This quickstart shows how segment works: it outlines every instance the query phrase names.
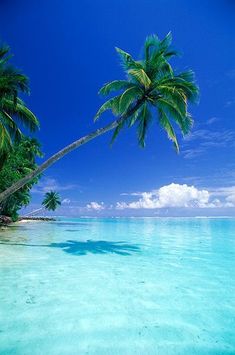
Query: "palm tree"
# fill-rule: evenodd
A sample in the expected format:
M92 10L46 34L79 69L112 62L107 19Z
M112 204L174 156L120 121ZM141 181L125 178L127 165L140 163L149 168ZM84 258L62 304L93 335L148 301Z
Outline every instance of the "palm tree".
M29 181L67 154L73 150L95 138L109 131L114 130L113 141L123 127L137 126L138 132L138 140L141 146L145 146L145 139L147 130L152 120L154 110L156 110L155 117L167 134L169 139L172 140L177 151L179 148L174 128L172 123L176 123L179 127L183 135L187 134L191 129L193 121L187 109L188 103L192 103L197 100L199 92L194 80L194 73L190 70L179 73L175 72L168 61L178 53L171 48L172 37L170 33L162 40L159 40L156 35L148 36L144 45L144 55L142 60L138 61L134 60L131 55L118 48L116 48L121 60L126 76L126 80L116 80L106 84L100 89L100 94L107 95L116 90L119 93L104 103L96 114L95 121L99 118L101 114L107 110L111 110L116 117L115 120L104 127L96 130L89 134L75 141L52 156L35 170L0 194L0 202L16 191Z
M42 204L45 208L46 210L50 211L50 210L54 211L58 208L57 207L61 205L61 202L60 197L58 193L54 191L51 191L46 193L43 201Z
M27 216L31 216L45 209L49 211L54 211L61 205L61 201L60 196L57 192L53 191L52 191L45 193L45 195L41 205L44 206L31 212L26 215L25 217Z
M29 87L28 78L15 68L7 63L11 57L9 54L9 47L5 46L1 46L0 49L0 152L2 156L7 152L12 145L12 141L21 139L21 131L19 127L19 124L25 127L31 131L35 131L39 125L38 121L34 114L30 111L19 97L21 93L29 94Z

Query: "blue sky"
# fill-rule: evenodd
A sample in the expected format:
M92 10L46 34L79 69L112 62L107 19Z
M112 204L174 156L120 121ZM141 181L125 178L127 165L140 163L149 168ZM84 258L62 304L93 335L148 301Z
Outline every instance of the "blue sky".
M113 47L117 46L129 52L135 57L139 57L144 40L147 35L155 33L162 37L172 30L174 47L184 55L173 63L178 70L193 68L201 93L200 104L191 108L195 121L192 135L180 140L181 152L178 156L156 122L150 129L145 150L138 147L135 130L129 130L122 133L110 149L110 134L101 137L72 153L48 170L38 185L33 189L31 209L38 206L45 191L52 189L59 191L64 202L57 214L75 215L145 215L149 216L192 215L234 215L235 197L235 91L235 3L228 0L219 1L153 0L104 0L94 1L82 0L50 1L2 0L0 6L0 35L2 40L10 45L15 56L13 62L31 78L31 96L25 100L41 121L41 128L37 136L42 143L45 158L72 141L113 119L111 113L94 125L93 118L103 99L96 94L104 82L124 77Z

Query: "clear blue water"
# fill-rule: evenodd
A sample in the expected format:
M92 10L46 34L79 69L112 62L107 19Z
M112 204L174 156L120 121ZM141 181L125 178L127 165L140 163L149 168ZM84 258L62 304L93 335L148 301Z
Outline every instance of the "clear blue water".
M109 355L122 354L175 354L235 354L235 219L144 219L64 219L60 221L47 223L33 222L11 226L7 231L0 231L0 354L38 355L83 354Z

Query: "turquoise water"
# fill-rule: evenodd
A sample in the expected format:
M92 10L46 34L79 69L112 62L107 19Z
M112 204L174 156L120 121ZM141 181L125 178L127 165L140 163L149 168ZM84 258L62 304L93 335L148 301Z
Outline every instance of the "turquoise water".
M235 219L144 219L66 219L56 222L33 222L15 225L0 234L0 354L42 355L81 354L111 355L120 354L173 354L235 354Z

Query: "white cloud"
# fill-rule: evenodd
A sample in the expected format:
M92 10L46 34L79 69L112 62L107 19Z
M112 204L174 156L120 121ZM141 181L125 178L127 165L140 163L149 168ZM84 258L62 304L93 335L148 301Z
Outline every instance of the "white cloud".
M70 204L71 200L68 198L66 198L62 200L62 204Z
M213 194L210 194L209 190L203 189L197 189L196 187L185 184L178 184L172 183L162 187L160 189L141 193L141 197L137 201L129 202L118 202L116 205L116 209L122 210L123 209L156 209L173 207L178 208L205 208L228 207L233 207L235 204L235 193L228 196L225 200L225 202L221 202L219 198L211 198Z
M235 186L225 186L227 187L222 187L211 189L211 193L212 195L221 196L226 196L224 197L235 194Z
M191 141L200 140L205 143L210 142L221 145L226 145L226 144L234 141L235 132L231 130L216 131L212 131L207 129L200 129L194 131L190 134L185 137L185 141Z
M92 210L99 211L104 209L105 207L103 202L99 203L94 201L91 202L86 205L86 207L88 210Z
M225 187L219 188L216 190L212 192L214 194L218 196L226 197L225 198L225 203L226 207L234 207L235 205L235 186L231 186L229 187Z
M210 125L213 124L213 123L218 121L219 120L218 117L212 117L205 122L206 125Z
M213 131L206 129L199 129L194 131L190 134L185 137L183 146L184 148L182 151L184 158L188 159L192 159L206 153L209 149L214 148L219 148L234 147L235 136L235 132L231 130L227 130ZM196 148L194 145L192 148L192 142L196 142ZM212 122L217 118L211 118Z
M235 104L235 100L233 99L226 101L225 106L226 108L234 105Z
M191 149L187 149L182 151L183 154L185 159L192 159L199 156L205 152L205 149L197 148L193 148Z
M39 182L39 183L32 188L32 192L35 193L43 194L50 191L65 191L73 189L78 187L77 185L73 184L63 184L59 183L56 179L49 177L43 177Z

